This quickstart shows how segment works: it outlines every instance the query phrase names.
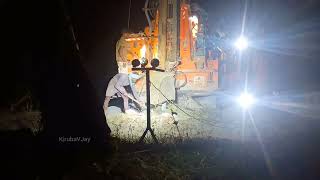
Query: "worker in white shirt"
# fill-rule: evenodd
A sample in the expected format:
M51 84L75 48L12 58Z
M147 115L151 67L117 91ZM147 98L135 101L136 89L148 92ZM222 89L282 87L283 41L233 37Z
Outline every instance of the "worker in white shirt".
M108 85L105 96L104 107L105 112L107 112L108 108L109 102L112 96L117 95L117 96L123 98L124 108L125 113L129 108L129 102L128 104L129 99L137 103L141 106L143 106L143 103L138 96L134 83L143 76L133 73L128 74L122 73L118 73L112 78L108 84ZM127 92L125 88L127 86L131 87L132 94Z

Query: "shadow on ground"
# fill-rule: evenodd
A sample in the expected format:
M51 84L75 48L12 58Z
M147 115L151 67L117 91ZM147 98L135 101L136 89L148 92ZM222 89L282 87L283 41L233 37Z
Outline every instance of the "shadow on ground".
M27 179L61 179L69 180L78 179L317 179L320 175L317 170L320 164L320 157L317 151L320 146L314 133L307 133L303 136L290 137L290 139L280 138L271 142L264 142L264 149L259 142L251 141L243 142L219 139L193 139L167 144L158 145L152 144L136 144L131 142L127 142L115 138L111 140L112 148L108 149L100 148L77 148L67 147L48 150L40 146L37 138L33 136L31 132L26 130L10 132L1 132L1 143L3 157L7 160L5 166L12 171L2 171L8 173L10 179L22 178Z

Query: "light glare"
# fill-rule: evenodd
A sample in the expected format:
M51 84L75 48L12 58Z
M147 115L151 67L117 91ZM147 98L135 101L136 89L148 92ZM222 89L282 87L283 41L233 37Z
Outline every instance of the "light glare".
M143 46L140 50L140 58L145 58L146 54L146 47L144 44Z
M250 94L246 92L243 93L239 96L237 100L239 105L243 108L246 109L250 108L255 102L255 101L254 97Z
M245 36L240 36L235 43L236 48L240 50L243 50L247 48L248 46L248 42L247 38L243 37Z

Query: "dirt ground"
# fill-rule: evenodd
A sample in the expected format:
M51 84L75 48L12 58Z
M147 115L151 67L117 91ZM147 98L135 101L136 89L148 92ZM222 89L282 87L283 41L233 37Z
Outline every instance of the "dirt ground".
M187 96L184 96L179 99L179 103L175 105L170 103L166 103L162 105L152 108L151 113L151 122L152 128L155 132L156 135L161 142L171 142L179 139L182 140L196 138L220 138L235 139L239 138L241 133L240 122L234 121L233 123L225 122L221 119L219 119L219 114L220 110L213 106ZM134 142L138 140L143 133L146 127L146 110L140 112L136 111L133 113L122 113L119 107L111 106L106 114L107 122L112 131L112 135L116 137ZM148 132L147 141L149 141L151 137ZM228 133L224 132L228 131Z

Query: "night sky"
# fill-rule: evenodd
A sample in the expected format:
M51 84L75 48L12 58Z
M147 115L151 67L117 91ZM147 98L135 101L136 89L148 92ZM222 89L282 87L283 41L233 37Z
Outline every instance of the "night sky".
M274 86L280 89L297 88L306 85L316 85L318 81L320 64L318 60L320 35L318 31L320 24L318 10L320 6L318 1L311 0L307 1L290 0L276 1L253 1L247 0L247 19L245 29L245 33L253 37L263 28L265 33L263 38L268 42L268 47L260 47L266 51L268 64L272 72L273 81L278 83ZM47 73L39 71L36 74L34 70L45 65L40 63L39 56L43 55L42 63L46 64L50 58L58 58L61 54L62 50L72 46L72 42L64 38L63 42L57 41L66 33L63 14L57 2L46 3L34 0L29 1L17 0L1 1L0 17L1 27L1 48L2 54L1 63L1 97L3 104L10 103L23 94L29 87L34 85L41 73ZM110 1L104 0L74 0L65 2L72 20L80 47L82 65L89 74L89 78L94 86L99 97L103 99L103 93L108 80L116 73L115 53L115 43L120 38L121 32L128 31L127 26L129 0ZM198 0L197 2L208 11L209 17L208 25L213 29L222 29L233 35L239 34L244 7L246 1L226 0ZM145 0L132 0L130 31L135 32L142 31L147 23L142 8ZM261 40L259 36L255 41Z

